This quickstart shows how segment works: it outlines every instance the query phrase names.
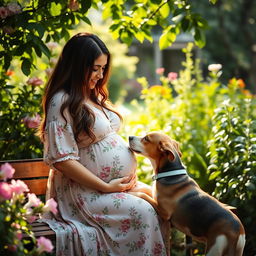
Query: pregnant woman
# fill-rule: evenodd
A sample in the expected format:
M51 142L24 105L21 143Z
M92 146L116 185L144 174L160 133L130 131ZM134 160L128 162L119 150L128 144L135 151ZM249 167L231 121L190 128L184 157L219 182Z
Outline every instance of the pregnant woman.
M52 168L49 176L47 196L55 199L58 204L58 214L54 216L44 216L43 221L47 222L56 233L56 255L75 256L90 255L131 256L168 255L163 233L157 214L149 203L128 193L132 190L146 192L146 184L138 186L136 175L136 159L124 141L117 133L120 126L121 115L113 109L108 100L108 92L106 87L110 66L110 54L104 43L95 35L87 33L79 33L71 38L65 45L54 70L47 84L43 101L44 115L40 130L42 139L44 143L44 159Z

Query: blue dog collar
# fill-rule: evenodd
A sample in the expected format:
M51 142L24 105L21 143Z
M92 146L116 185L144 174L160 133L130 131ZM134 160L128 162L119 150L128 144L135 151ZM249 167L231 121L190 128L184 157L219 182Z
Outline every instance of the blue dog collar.
M187 171L184 169L178 169L180 170L175 170L162 173L160 173L156 175L152 176L152 179L153 181L158 179L161 178L165 177L174 176L178 175L187 174Z

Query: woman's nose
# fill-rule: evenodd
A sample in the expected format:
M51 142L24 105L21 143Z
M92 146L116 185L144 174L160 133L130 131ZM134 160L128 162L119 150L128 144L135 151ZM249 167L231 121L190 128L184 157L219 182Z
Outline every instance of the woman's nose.
M97 74L98 78L102 79L103 77L103 70L99 69Z

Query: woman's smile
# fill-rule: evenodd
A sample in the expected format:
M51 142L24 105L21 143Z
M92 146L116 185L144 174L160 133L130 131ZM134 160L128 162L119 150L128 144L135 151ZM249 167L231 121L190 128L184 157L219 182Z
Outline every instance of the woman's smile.
M103 78L104 74L104 71L107 64L108 59L107 55L103 54L102 53L94 62L93 69L90 80L90 89L94 89L98 81Z

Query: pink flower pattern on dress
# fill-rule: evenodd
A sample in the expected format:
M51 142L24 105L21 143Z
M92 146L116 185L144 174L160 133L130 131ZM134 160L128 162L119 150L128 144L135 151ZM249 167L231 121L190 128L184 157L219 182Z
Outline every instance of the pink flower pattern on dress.
M49 196L55 198L58 203L58 213L55 218L51 215L49 220L46 220L54 230L60 239L56 249L56 256L69 256L74 254L74 243L78 252L77 256L90 255L155 256L154 250L158 253L162 249L158 255L167 256L160 225L156 212L146 201L125 192L113 193L103 193L85 186L72 182L58 171L51 171L50 187ZM46 125L46 137L45 160L49 165L69 159L76 159L94 174L107 183L113 179L130 175L136 171L136 159L129 149L126 142L117 133L121 121L115 113L105 110L108 118L101 112L93 108L96 117L93 129L96 137L96 142L86 147L89 137L85 135L78 144L74 139L72 124L68 121L73 119L67 112L66 116L68 123L66 123L61 115L58 116L54 113L60 113L60 107L66 95L61 92L54 96L50 105L49 113ZM63 130L58 128L63 126Z
M127 233L129 230L131 226L131 222L130 219L126 219L122 221L121 222L121 227L118 229L123 233Z

